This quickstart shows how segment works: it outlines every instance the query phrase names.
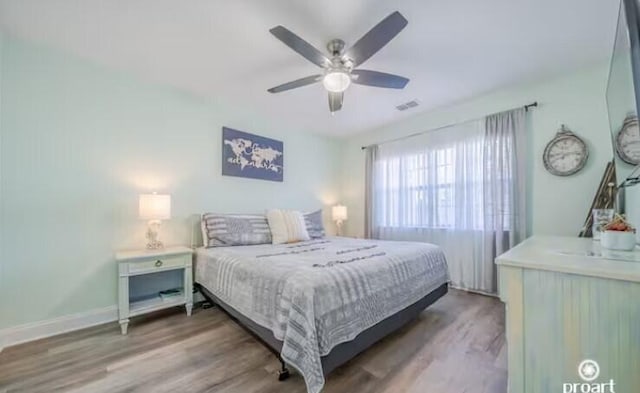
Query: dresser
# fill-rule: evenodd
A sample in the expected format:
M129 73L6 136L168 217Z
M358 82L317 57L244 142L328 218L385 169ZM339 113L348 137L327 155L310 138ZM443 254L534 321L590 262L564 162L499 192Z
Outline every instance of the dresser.
M640 252L613 252L601 249L599 243L590 239L567 237L532 237L497 258L500 299L506 304L506 333L508 349L508 387L510 393L640 392Z

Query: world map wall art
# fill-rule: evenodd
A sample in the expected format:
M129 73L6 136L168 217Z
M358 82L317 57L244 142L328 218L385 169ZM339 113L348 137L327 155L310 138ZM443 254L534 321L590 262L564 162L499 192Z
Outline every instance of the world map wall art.
M222 175L266 180L283 182L283 142L240 131L225 127L223 127L222 140Z

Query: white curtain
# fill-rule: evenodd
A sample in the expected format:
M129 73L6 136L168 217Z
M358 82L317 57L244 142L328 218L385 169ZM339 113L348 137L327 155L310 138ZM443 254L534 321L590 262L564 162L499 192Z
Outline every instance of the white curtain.
M508 112L422 134L402 140L380 145L373 166L373 179L370 183L373 200L373 231L380 239L422 241L440 245L446 254L450 270L451 284L455 287L495 294L497 287L494 258L517 243L524 234L524 216L520 198L524 198L524 183L520 177L518 159L525 160L523 155L518 156L516 144L522 142L523 138L516 136L524 132L524 110Z

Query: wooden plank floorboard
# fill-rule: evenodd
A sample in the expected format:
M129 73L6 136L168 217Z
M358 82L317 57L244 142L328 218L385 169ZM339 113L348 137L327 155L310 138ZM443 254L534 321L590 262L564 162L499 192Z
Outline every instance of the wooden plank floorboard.
M0 393L28 392L119 393L163 393L176 392L199 393L306 393L304 382L295 372L289 380L280 383L275 376L280 364L268 350L218 309L195 309L192 317L186 317L182 309L176 308L133 319L127 336L121 336L117 323L98 326L8 348L0 353ZM323 393L357 392L362 393L472 393L506 393L506 348L504 332L504 306L497 299L450 289L448 294L426 310L415 320L336 370L328 377Z

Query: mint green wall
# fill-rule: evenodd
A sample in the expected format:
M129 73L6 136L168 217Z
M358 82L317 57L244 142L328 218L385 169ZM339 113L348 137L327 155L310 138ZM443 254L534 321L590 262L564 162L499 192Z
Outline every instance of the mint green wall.
M531 111L528 121L529 134L528 147L529 199L530 203L529 224L531 234L566 235L576 235L582 226L607 162L613 157L605 103L605 93L608 65L603 65L549 80L501 90L467 101L414 116L388 126L349 138L343 149L343 190L350 217L346 225L348 233L355 235L363 235L364 191L364 153L360 150L360 146L390 139L458 122L473 119L535 101L541 105ZM545 170L541 158L545 146L563 123L586 140L590 149L590 157L585 169L571 177L555 177Z
M137 219L138 193L153 191L170 193L173 198L173 219L163 225L163 238L167 244L190 244L193 215L206 211L229 212L261 212L270 206L308 210L330 205L338 201L338 161L340 157L338 141L269 123L238 108L225 108L170 88L147 84L123 73L104 69L74 57L5 37L0 64L2 103L0 114L1 146L0 156L1 190L0 218L2 223L0 259L3 268L0 277L0 328L38 321L116 304L116 269L113 259L115 249L143 247L145 223ZM221 129L223 125L283 140L285 148L285 183L225 177L220 176Z

